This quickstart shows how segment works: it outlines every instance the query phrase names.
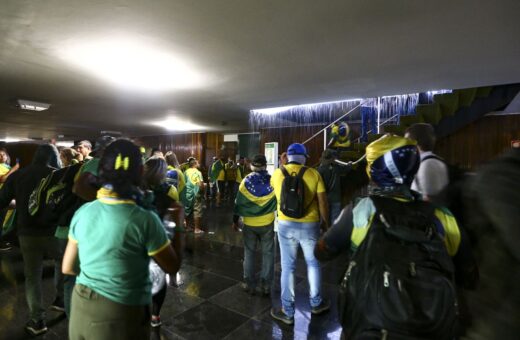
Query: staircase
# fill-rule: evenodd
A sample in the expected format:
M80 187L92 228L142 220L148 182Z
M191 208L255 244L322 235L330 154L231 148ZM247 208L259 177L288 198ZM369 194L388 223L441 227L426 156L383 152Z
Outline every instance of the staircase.
M400 116L399 125L386 125L382 127L385 133L391 133L403 136L407 128L413 124L418 123L428 123L434 126L438 138L444 137L473 122L489 112L499 110L507 105L513 100L520 90L520 84L505 85L462 89L455 90L450 93L436 94L433 98L433 102L429 104L421 104L416 106L415 114ZM367 143L352 143L351 150L341 152L339 156L342 161L353 161L358 159L364 155ZM369 143L379 138L384 134L369 134L368 139Z

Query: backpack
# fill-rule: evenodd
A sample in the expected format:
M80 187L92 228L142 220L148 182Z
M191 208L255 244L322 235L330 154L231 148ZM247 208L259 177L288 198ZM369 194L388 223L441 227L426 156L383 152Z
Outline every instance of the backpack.
M302 167L297 174L295 173L289 174L284 166L280 168L284 176L281 189L280 209L284 215L293 218L302 218L305 214L306 209L304 196L305 186L303 178L304 174L308 167Z
M35 217L40 221L47 225L53 225L68 226L76 210L82 203L81 199L72 192L72 188L74 184L74 178L83 164L79 163L61 169L55 170L46 177L41 180L39 185L34 189L29 198L28 209L30 215Z
M388 198L370 196L377 209L365 239L353 255L340 285L339 294L339 319L349 339L453 339L456 333L458 306L454 284L454 265L436 228L433 217L434 211L433 205L425 202L414 202L406 203Z

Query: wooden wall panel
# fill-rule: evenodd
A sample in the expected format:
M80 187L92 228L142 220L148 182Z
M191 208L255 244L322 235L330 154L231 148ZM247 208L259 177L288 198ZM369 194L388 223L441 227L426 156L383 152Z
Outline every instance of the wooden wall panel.
M467 169L476 169L481 164L497 157L510 147L511 140L520 139L520 114L514 115L500 115L486 116L479 120L465 127L453 134L438 141L436 147L436 153L447 160L451 164L455 164Z
M185 162L187 158L192 156L198 159L203 167L207 167L212 158L219 150L223 142L223 135L215 133L193 133L189 134L164 135L158 136L150 136L135 138L135 141L139 144L147 148L153 148L157 147L163 152L172 151L176 154L179 161L181 163Z
M286 151L288 146L293 143L302 143L324 127L326 125L317 125L310 127L298 127L270 128L261 130L260 145L260 152L263 153L264 149L264 143L271 142L279 142L279 153ZM305 145L310 158L307 162L307 165L313 166L318 163L324 148L324 135L322 133L307 143Z

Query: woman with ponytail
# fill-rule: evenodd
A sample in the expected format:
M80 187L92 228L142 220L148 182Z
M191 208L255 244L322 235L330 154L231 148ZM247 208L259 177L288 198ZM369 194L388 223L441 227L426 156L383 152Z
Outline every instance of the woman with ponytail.
M184 208L179 202L179 195L175 186L167 182L167 173L168 167L167 163L164 159L154 156L147 160L144 166L144 172L142 188L153 193L153 199L152 204L159 216L165 223L167 230L167 234L173 232L173 241L174 247L178 252L177 254L180 262L183 246L183 240L185 231L183 227L184 221ZM165 299L167 291L166 275L154 260L150 260L150 276L152 283L152 305L151 326L154 328L161 326L160 311ZM175 228L171 229L174 224Z
M63 273L70 275L78 275L73 293L69 332L69 339L148 339L150 335L150 323L149 306L151 302L151 282L149 276L149 260L151 256L166 273L175 274L179 269L180 261L176 251L168 238L158 215L139 206L142 195L139 186L142 180L143 166L139 148L128 140L117 140L107 146L100 161L99 168L100 189L97 194L97 199L82 206L75 214L70 227L69 239L62 266Z

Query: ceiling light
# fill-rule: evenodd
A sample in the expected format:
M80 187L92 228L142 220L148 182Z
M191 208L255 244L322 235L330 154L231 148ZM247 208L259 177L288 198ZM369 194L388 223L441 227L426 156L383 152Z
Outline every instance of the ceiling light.
M152 124L158 126L165 128L170 131L199 131L207 128L205 127L180 118L176 117L170 117L166 119Z
M0 138L0 142L11 143L26 141L28 141L32 139L25 138L7 137L3 138Z
M19 99L18 104L20 108L26 110L39 111L43 111L49 109L50 105L50 104L32 101Z
M360 102L364 99L354 99L344 100L325 102L306 104L302 104L290 106L277 107L260 109L256 109L250 110L251 113L256 114L261 114L270 115L279 113L290 110L295 108L302 109L310 108L322 105L339 104L343 103Z
M61 147L70 148L74 146L74 141L58 141L54 144L58 147Z
M122 38L105 39L78 43L63 47L59 52L60 56L67 61L80 67L96 76L122 88L147 91L164 91L176 89L186 89L200 87L207 83L207 79L188 62L167 51L161 50L134 39Z

